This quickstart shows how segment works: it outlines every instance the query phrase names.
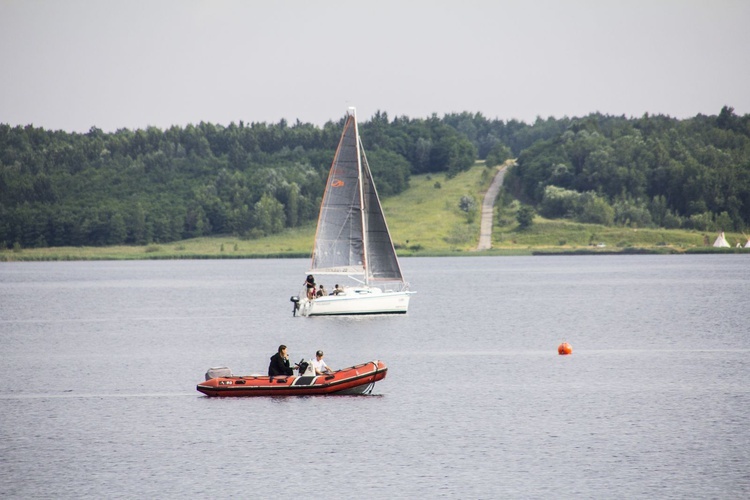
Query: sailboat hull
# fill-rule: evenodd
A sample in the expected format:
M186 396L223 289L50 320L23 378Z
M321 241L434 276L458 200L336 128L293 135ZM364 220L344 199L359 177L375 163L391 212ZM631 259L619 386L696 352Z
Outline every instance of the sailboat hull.
M354 290L348 290L346 294L320 297L310 300L301 298L299 313L303 316L359 315L386 314L407 314L410 296L416 292L384 292L378 289L370 288L358 288Z

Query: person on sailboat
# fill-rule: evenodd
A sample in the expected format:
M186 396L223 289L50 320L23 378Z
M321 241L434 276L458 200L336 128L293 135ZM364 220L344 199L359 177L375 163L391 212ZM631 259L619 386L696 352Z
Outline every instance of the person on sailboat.
M270 358L270 362L268 370L268 376L270 377L284 375L288 376L294 374L293 368L290 366L289 357L287 353L287 346L283 345L280 345L277 353Z
M312 364L316 375L332 374L333 370L327 365L323 359L324 354L322 350L318 350L316 353L316 356L314 360L312 360Z
M331 294L332 295L337 295L345 293L343 288L338 284L336 284L334 289Z
M322 284L321 284L316 294L317 297L320 297L328 295L327 292Z
M308 275L306 279L305 285L307 290L307 296L308 300L312 300L316 294L316 287L315 280L313 275Z

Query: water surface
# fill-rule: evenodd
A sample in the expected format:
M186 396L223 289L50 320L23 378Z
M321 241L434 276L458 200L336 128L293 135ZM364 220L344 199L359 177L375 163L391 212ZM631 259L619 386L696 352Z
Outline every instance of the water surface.
M388 497L505 498L744 498L750 494L750 327L750 259L747 255L635 256L403 258L402 266L416 293L407 316L339 318L293 318L290 296L301 291L308 260L288 260L0 263L0 496L12 498L262 498L318 492L328 498ZM226 365L239 374L265 372L269 357L284 342L295 360L322 348L334 368L382 358L390 372L369 397L322 397L209 399L194 390L209 366ZM557 356L557 345L564 340L573 345L573 356Z

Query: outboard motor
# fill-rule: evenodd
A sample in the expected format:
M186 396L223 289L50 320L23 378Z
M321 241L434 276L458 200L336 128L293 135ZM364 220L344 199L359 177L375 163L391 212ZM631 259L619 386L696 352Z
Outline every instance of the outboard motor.
M293 316L296 316L296 312L299 310L300 306L299 304L300 300L298 296L293 296L289 298L292 303L293 301Z
M302 359L298 364L298 372L300 376L315 376L315 371L311 361Z

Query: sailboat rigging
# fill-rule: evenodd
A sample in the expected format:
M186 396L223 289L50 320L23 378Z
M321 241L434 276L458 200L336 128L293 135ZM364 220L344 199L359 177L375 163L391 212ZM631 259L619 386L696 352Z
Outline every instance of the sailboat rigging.
M408 284L404 279L359 134L355 108L349 108L341 138L332 162L321 205L308 279L313 278L312 288L315 289L314 275L338 275L356 281L357 285L345 286L329 295L318 296L303 294L290 298L294 303L294 311L304 316L407 313L410 295L416 292L408 291Z

